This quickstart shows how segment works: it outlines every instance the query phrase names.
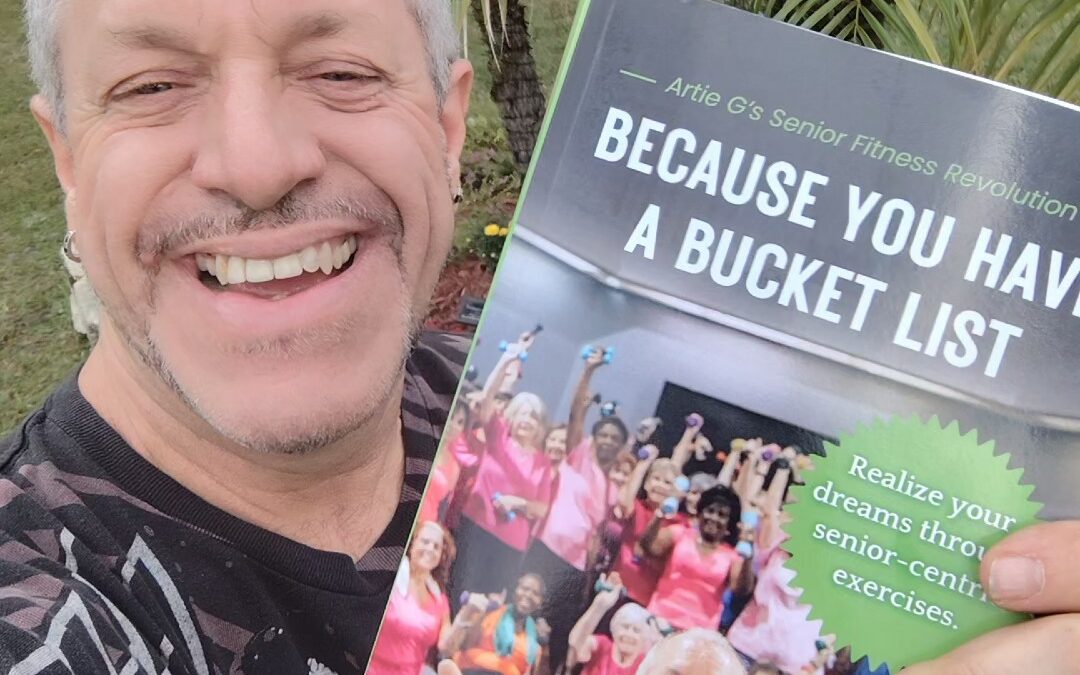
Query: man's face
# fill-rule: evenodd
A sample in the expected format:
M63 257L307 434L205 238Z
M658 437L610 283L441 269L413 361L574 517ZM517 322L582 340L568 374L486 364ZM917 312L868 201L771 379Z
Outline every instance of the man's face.
M300 451L336 439L359 427L393 399L417 319L422 318L452 238L452 194L472 75L465 63L456 63L446 104L439 110L424 42L405 0L249 0L241 3L212 0L80 0L65 4L61 35L67 134L59 134L39 101L34 106L53 147L68 213L89 278L107 308L101 348L130 356L138 378L152 384L157 377L225 438L266 451Z

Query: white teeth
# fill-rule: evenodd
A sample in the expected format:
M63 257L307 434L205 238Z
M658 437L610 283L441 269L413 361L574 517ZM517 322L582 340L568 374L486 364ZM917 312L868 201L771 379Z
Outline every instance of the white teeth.
M319 267L323 273L329 275L334 269L332 248L328 242L323 242L318 250L319 258Z
M271 260L259 259L247 259L237 256L202 254L196 254L196 265L199 270L216 277L221 285L268 282L277 279L288 279L319 271L328 275L346 264L358 248L356 237L350 236L333 243L325 241L320 244L307 247L295 253Z
M245 274L247 283L261 283L275 279L274 267L273 262L266 260L246 260Z
M313 246L309 246L301 251L299 255L300 263L304 272L313 273L319 269L319 255L317 249Z
M234 256L228 257L227 274L227 284L243 284L246 280L246 264L244 259Z
M228 257L220 255L215 256L214 274L222 285L226 284L228 279L228 275L227 271L228 267Z
M279 258L273 261L273 274L276 279L287 279L297 277L302 275L304 271L301 265L299 255L295 254Z

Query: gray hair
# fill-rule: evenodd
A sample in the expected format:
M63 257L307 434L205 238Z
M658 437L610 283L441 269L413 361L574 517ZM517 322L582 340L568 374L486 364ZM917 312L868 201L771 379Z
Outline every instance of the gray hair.
M59 40L60 16L65 0L24 0L25 19L31 75L34 82L47 101L60 127L63 128L63 92ZM452 14L450 0L406 0L424 39L432 81L440 109L448 92L451 66L459 55L459 41Z

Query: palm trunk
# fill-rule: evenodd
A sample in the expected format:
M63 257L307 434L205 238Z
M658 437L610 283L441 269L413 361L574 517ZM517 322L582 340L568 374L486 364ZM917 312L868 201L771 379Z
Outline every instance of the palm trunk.
M520 0L508 0L504 34L502 23L496 15L490 18L494 31L496 53L492 54L488 39L482 40L487 47L492 81L491 95L501 114L513 157L519 172L523 175L529 164L533 149L538 137L546 107L546 100L536 70L524 8ZM484 9L480 0L471 0L474 16L483 31L485 23Z

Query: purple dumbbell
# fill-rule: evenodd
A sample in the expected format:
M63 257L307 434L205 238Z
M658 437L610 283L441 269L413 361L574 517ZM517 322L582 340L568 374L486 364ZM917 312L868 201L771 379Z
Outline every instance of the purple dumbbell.
M488 598L488 604L485 611L489 613L499 608L499 603L491 598ZM472 594L465 590L459 597L460 603L463 606L467 604Z
M704 420L700 414L696 413L692 413L686 417L685 421L687 427L692 428L698 428L703 424Z

